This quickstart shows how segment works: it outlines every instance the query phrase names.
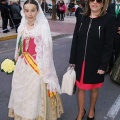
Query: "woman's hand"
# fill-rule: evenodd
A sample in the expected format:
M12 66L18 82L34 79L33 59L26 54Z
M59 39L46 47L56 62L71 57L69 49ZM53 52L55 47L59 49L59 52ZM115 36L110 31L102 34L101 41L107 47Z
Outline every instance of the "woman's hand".
M118 31L120 31L120 27L118 27Z
M120 34L120 31L116 32L119 34Z
M71 67L75 68L75 64L70 64L70 68Z
M98 74L102 75L103 74L106 72L102 70L98 70L97 73Z
M116 33L120 34L120 27L118 27L118 32Z

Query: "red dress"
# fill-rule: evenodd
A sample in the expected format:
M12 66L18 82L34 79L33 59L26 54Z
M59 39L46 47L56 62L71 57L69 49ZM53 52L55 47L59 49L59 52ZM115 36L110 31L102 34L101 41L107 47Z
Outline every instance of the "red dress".
M79 83L77 79L76 82L76 86L81 89L86 90L90 90L96 88L101 88L103 84L104 83L91 84L87 84L83 83L84 78L84 74L85 64L85 60L82 65L82 69L80 77L80 81Z
M101 88L103 84L104 83L92 84L86 84L82 82L84 81L82 81L79 83L76 79L76 86L81 89L86 90L90 90L96 88Z

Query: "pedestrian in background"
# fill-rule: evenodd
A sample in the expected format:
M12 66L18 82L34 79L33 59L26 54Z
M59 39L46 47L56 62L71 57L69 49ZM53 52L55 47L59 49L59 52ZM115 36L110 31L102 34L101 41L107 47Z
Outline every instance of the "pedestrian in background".
M75 12L75 15L77 19L78 15L83 13L84 12L84 8L81 3L82 2L78 2L78 6Z
M109 13L115 16L116 16L115 24L114 28L115 27L114 41L113 45L114 43L113 53L110 61L109 68L108 72L110 72L114 64L117 59L120 52L120 0L116 0L116 2L109 5L107 11Z
M66 7L64 1L61 1L60 4L59 8L60 12L60 20L63 21L64 21L65 14L64 16L66 9Z
M85 11L83 15L80 14L77 19L77 20L74 32L70 56L70 61L69 59L70 66L75 66L76 74L76 85L78 89L78 107L79 109L78 114L76 120L81 120L83 119L86 112L85 107L84 109L85 99L85 92L90 89L90 106L88 110L87 120L94 120L95 114L95 107L98 97L98 91L102 86L103 85L105 72L109 63L110 58L112 53L113 41L114 29L115 17L107 13L106 12L107 7L108 3L106 0L87 0L86 5Z
M7 29L7 27L9 18L10 10L9 6L6 0L1 0L0 7L1 15L2 21L2 25L3 33L6 33L10 31Z
M58 1L57 4L56 10L58 18L59 21L60 19L60 8L59 10L60 5L60 1Z
M111 4L112 2L112 0L108 0L108 4Z
M63 108L60 96L60 87L58 79L54 65L53 59L52 44L52 40L50 28L47 20L42 10L38 1L36 0L27 0L24 4L21 12L22 18L20 25L18 29L18 35L16 45L15 55L16 65L15 70L13 74L12 84L12 88L8 108L9 106L9 117L15 118L13 119L15 120L56 120L60 117L63 112Z
M19 6L18 0L11 0L12 4L11 6L11 10L12 18L15 26L16 34L18 31L17 30L20 24L21 20L22 17L20 13L21 9L20 4Z
M68 5L69 14L67 14L71 16L72 14L72 9L73 7L74 9L75 3L71 1Z
M44 12L44 13L48 11L48 5L46 1L44 0L43 0L41 6L41 7Z
M11 11L11 7L13 3L14 2L10 1L9 8L10 8L10 12L9 23L11 29L14 29L14 24Z

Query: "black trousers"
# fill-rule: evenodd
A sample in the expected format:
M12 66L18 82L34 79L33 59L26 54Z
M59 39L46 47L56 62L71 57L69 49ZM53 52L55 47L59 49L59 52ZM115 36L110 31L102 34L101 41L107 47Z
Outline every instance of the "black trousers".
M60 20L64 20L64 11L60 11Z
M13 19L13 20L15 27L16 32L17 34L17 30L21 21L21 19Z
M2 31L4 32L7 32L9 30L7 29L8 21L9 17L2 17L2 29L6 31Z
M60 21L60 11L57 11L57 15Z
M9 20L9 24L11 28L14 28L13 19L11 17ZM12 19L12 20L11 21L11 19Z

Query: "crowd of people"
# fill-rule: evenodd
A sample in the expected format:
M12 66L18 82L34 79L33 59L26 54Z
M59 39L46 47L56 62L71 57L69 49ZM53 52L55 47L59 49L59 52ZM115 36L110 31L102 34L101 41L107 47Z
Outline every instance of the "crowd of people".
M76 3L75 5L75 2L71 1L70 3L64 3L64 1L62 0L60 1L58 1L57 4L56 10L58 18L58 20L62 20L60 21L64 20L65 15L71 15L69 16L74 15L77 17L78 12L79 13L83 13L84 12L85 2L81 2L81 1Z
M2 25L3 33L5 33L9 32L8 27L7 29L8 22L8 20L11 28L11 29L14 28L15 28L17 34L17 30L21 21L21 17L22 18L20 13L21 9L20 5L18 0L11 0L9 6L6 0L1 0L0 7L2 21Z
M63 20L64 21L65 14L66 8L64 1L58 1L57 4L56 10L58 18L58 20L62 20L61 21Z

